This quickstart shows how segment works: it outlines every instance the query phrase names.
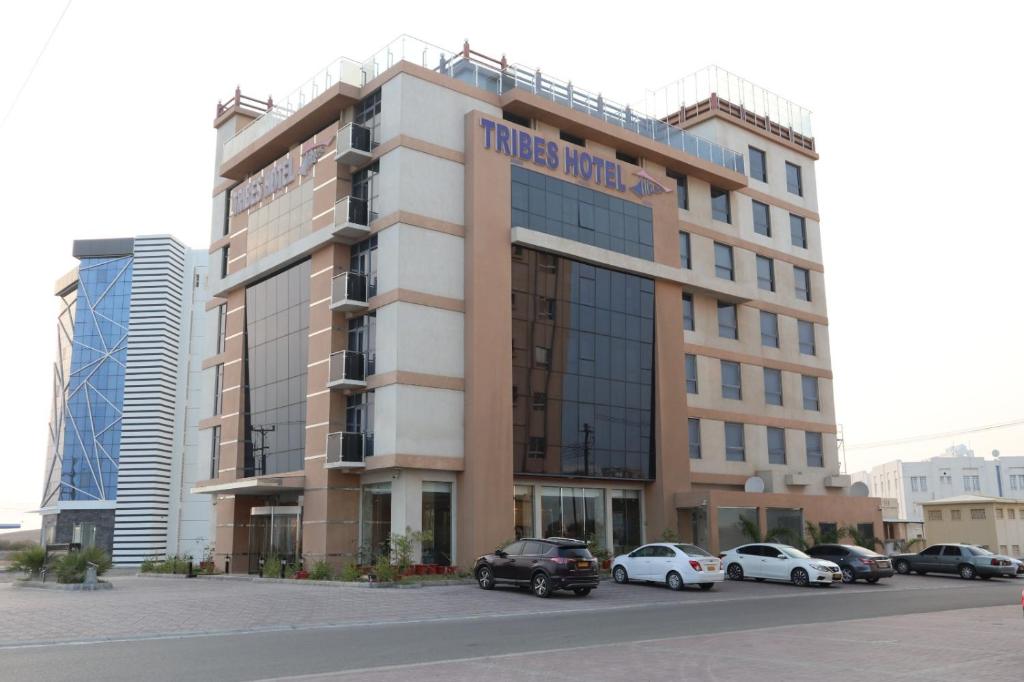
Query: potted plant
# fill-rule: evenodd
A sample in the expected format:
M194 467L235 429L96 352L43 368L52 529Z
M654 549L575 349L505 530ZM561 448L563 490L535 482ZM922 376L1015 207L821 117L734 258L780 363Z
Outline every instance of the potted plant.
M416 575L422 575L426 574L427 567L422 564L416 564L414 567Z

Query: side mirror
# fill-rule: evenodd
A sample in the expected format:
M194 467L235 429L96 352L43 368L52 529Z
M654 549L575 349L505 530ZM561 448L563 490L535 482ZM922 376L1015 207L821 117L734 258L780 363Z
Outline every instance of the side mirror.
M495 550L495 555L499 557L499 558L503 558L507 557L507 554L503 549L499 548Z
M786 559L788 558L786 554L782 553L779 553L776 558L779 559Z

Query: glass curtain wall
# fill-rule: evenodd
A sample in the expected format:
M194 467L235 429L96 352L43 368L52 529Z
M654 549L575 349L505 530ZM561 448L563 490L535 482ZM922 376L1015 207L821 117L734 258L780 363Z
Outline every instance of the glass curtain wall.
M245 374L246 408L245 476L251 476L302 470L304 462L306 410L310 261L306 260L247 288L245 313L246 319Z
M452 564L452 484L447 482L423 482L422 487L422 528L425 538L422 543L422 556L421 563L428 565L437 565L448 566Z
M615 555L630 551L642 543L641 500L640 490L612 490L612 517L613 551Z
M803 538L803 513L801 508L766 508L766 522L768 531L777 542L788 544L798 543Z
M606 529L604 495L604 489L556 487L544 486L542 490L541 506L542 524L545 537L562 537L583 540L596 540L603 545Z
M363 485L362 489L360 563L367 564L373 563L381 556L390 556L391 516L391 501L392 491L390 482Z
M524 537L534 537L534 531L533 486L528 486L516 485L514 488L514 519L515 539L518 540Z
M725 551L750 542L757 542L760 538L757 508L733 507L719 507L718 512L718 530L720 551ZM755 531L758 537L752 537L748 529Z

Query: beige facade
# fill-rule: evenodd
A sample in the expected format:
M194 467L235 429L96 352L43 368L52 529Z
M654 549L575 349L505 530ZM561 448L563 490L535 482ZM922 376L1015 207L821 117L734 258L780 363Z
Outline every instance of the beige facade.
M223 305L223 341L203 366L223 369L221 411L204 421L218 465L199 489L215 495L218 521L217 558L237 566L253 566L254 509L291 519L290 507L301 507L294 550L308 562L365 560L366 548L388 534L425 529L444 535L437 519L450 514L451 540L430 550L463 567L513 535L567 527L565 500L587 508L580 530L607 547L653 540L667 531L720 548L716 506L753 508L766 531L775 509L796 510L802 523L871 524L875 535L882 533L879 499L849 496L838 458L812 141L712 108L679 126L748 157L748 146L765 152L768 182L761 182L704 154L690 153L521 87L498 88L479 74L500 73L504 66L465 50L430 69L405 60L368 75L361 84L336 83L274 125L238 100L219 114L212 250L225 264L224 277L212 283L211 320ZM565 469L563 452L541 445L552 466L519 465L513 450L537 428L565 430L560 420L536 420L513 376L517 347L514 263L519 249L642 279L651 285L651 382L648 474L637 476L611 466L578 473ZM288 352L305 355L304 408L296 411L304 433L302 465L285 470L280 440L293 418L255 423L261 405L245 403L263 371L257 311L247 309L247 290L309 259L303 348L289 339ZM651 216L651 257L640 257L515 223L511 196L513 167L582 188ZM591 155L617 167L623 183L603 185L497 151L485 126L500 125L520 137ZM373 241L375 289L355 303L338 293L338 280ZM367 152L343 156L340 141L355 119L373 135ZM360 380L338 380L344 350L373 360ZM723 398L722 363L739 364L742 396ZM719 304L736 305L738 340L719 334ZM329 442L363 443L357 462L335 462ZM716 244L731 247L733 272L729 279L715 273ZM727 191L730 221L712 218L712 188ZM605 431L587 422L582 447L609 447ZM767 404L766 369L781 378L782 405ZM753 201L769 208L771 236L754 229ZM772 261L772 291L758 287L757 256ZM363 223L341 214L355 195L370 206ZM742 426L743 446L726 455L726 423ZM686 354L696 355L697 393L687 394ZM787 162L800 167L801 193L787 191ZM274 191L247 206L237 196L253 198L254 177ZM806 246L793 244L790 215L806 226ZM777 320L777 343L762 342L762 319ZM699 419L700 451L691 455L689 419ZM694 329L684 331L683 296L693 299ZM690 268L680 262L681 234L690 235ZM798 297L796 279L806 271L811 295ZM767 450L771 431L783 434L784 449ZM649 191L628 191L639 178L650 178ZM262 472L256 463L269 452L274 464ZM298 322L292 317L273 333L286 334ZM800 322L812 330L801 351ZM568 399L553 387L542 400ZM686 186L687 204L677 196L677 182ZM363 322L374 325L370 337L360 336ZM552 495L563 501L553 520ZM567 320L569 302L553 319ZM604 414L602 425L624 417Z
M1021 500L971 495L963 495L921 503L925 511L924 532L929 544L948 543L962 543L979 545L996 553L1017 557L1024 557L1024 504Z

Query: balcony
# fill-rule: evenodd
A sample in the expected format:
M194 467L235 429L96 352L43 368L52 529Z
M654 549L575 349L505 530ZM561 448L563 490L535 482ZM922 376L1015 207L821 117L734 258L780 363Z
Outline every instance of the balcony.
M331 310L345 312L361 312L367 310L368 290L368 279L365 274L349 271L334 276L332 280Z
M371 131L366 127L353 123L349 123L342 127L337 136L335 160L346 165L360 165L370 160L371 156Z
M367 358L365 353L356 351L345 350L332 353L329 362L329 376L327 387L331 389L351 389L366 388Z
M350 195L338 201L335 206L334 217L334 236L349 243L359 241L369 236L370 232L369 224L373 216L369 210L367 200Z
M365 467L365 460L373 455L373 435L368 433L343 431L328 433L326 453L325 468L330 469L352 469Z

